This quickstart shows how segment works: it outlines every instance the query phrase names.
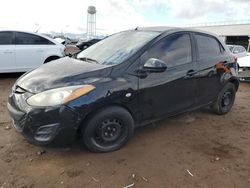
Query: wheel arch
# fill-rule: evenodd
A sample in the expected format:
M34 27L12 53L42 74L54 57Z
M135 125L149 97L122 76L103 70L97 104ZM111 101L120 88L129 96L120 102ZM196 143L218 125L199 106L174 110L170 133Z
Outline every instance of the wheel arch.
M126 106L122 104L118 103L110 103L112 104L107 104L100 107L100 106L97 107L92 110L88 113L86 115L82 120L77 130L77 135L80 135L81 134L81 130L82 128L85 124L89 120L97 113L107 108L114 107L119 107L124 109L129 112L129 113L134 121L134 123L136 119L134 115L130 109Z
M237 78L233 78L228 81L233 84L234 84L236 91L238 90L239 86L239 80Z
M44 60L44 64L49 62L60 58L58 55L51 55Z

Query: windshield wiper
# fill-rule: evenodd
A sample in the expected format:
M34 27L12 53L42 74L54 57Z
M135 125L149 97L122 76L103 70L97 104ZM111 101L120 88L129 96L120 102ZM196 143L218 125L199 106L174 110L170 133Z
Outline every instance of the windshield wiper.
M77 58L77 59L88 62L94 62L98 64L100 63L96 60L91 58L85 57L79 57L81 58Z

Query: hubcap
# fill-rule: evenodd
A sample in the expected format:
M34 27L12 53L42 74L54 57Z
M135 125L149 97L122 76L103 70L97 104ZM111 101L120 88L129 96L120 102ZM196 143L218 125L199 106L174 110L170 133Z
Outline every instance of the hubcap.
M121 122L117 119L113 118L115 119L106 119L105 121L101 122L96 133L96 140L103 143L108 142L113 142L117 140L121 135L122 131L122 126Z

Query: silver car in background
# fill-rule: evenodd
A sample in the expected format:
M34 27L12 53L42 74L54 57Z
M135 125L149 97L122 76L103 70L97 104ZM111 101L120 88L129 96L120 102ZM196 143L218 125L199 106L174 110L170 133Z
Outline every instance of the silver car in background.
M245 48L243 46L237 45L227 45L229 49L235 57L236 59L237 57L238 69L238 76L241 81L250 81L250 57L247 52Z
M247 56L247 52L245 48L243 46L239 45L227 45L229 49L234 55L235 57L239 58Z

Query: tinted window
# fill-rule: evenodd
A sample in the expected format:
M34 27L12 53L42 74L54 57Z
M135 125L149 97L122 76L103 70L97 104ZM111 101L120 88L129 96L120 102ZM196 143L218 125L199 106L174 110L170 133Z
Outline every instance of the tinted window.
M223 49L216 39L213 37L212 37L205 35L201 35L197 34L195 35L196 39L199 53L199 57L202 58L200 59L213 56L217 56L217 55L221 54L222 49Z
M48 45L53 44L52 42L42 37L35 35L27 33L17 32L16 33L16 38L15 43L18 45Z
M13 32L0 32L0 45L11 45L13 42Z
M188 34L176 34L169 36L162 40L154 46L147 52L143 58L147 58L145 60L149 59L150 58L156 58L162 60L167 63L168 67L171 67L188 63L192 61L191 44L190 35Z

